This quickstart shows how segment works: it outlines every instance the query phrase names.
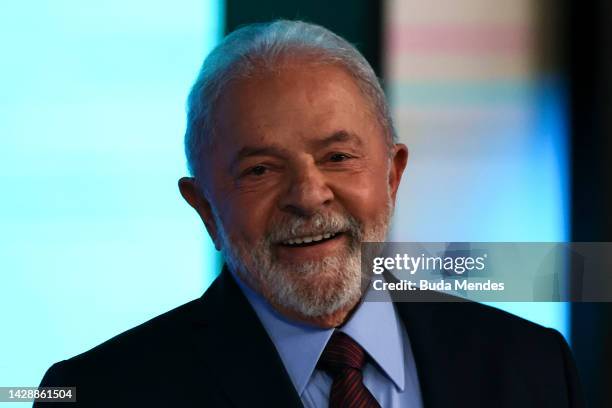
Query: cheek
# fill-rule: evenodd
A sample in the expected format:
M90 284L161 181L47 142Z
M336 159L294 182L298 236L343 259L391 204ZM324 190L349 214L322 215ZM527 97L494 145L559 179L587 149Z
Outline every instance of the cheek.
M350 182L338 183L335 187L336 197L347 210L352 215L362 222L366 223L377 218L382 212L386 210L388 197L388 185L386 173L383 169L369 172L363 174L358 177L352 177Z
M231 239L249 244L253 244L262 238L265 234L272 213L274 209L274 202L271 195L238 194L227 196L221 202L222 209L221 214L226 230Z

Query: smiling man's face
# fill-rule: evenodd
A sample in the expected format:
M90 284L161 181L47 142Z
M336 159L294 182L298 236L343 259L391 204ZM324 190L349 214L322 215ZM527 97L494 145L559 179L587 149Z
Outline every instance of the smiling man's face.
M231 270L284 315L322 325L336 325L337 316L345 316L361 298L360 241L384 241L397 189L407 158L407 149L402 145L388 146L386 137L369 104L350 75L341 67L314 64L301 60L287 62L272 72L263 71L255 76L235 82L226 89L215 112L215 141L205 160L203 181L207 187L208 197L193 201L182 186L183 194L202 216L215 243L223 252Z

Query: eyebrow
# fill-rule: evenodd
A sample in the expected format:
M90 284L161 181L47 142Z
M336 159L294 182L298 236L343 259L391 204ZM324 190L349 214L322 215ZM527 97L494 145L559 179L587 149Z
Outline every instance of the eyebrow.
M288 149L275 145L261 147L253 146L244 146L239 150L230 164L230 169L235 169L239 162L248 157L261 156L271 156L280 158L285 157ZM348 142L353 143L360 147L364 144L362 141L356 134L343 130L334 131L330 136L308 143L315 149L321 149L329 146L335 143Z
M245 146L240 149L233 159L230 164L230 169L235 169L239 162L246 158L256 156L266 156L283 157L287 150L281 147L275 146L256 147L252 146Z

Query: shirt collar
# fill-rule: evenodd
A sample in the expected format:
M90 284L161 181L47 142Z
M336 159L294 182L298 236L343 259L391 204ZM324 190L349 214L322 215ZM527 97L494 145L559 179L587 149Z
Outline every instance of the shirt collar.
M289 320L282 316L271 307L267 301L234 276L239 286L252 306L275 346L297 392L301 396L315 369L319 358L335 329L324 329ZM364 349L391 380L399 390L403 391L405 385L404 370L404 349L402 343L401 327L393 303L389 301L362 302L346 324L338 329L350 336Z
M404 350L402 338L402 328L393 304L390 299L383 301L366 301L362 303L344 326L339 329L350 336L361 346L392 381L400 391L404 390L405 383L404 356Z

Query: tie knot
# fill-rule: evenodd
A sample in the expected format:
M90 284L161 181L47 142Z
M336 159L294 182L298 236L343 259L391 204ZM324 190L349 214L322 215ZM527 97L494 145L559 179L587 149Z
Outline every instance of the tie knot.
M351 368L361 370L365 362L365 353L362 347L349 336L341 332L335 331L326 346L319 360L319 364L321 368L333 374L335 374L347 368Z

